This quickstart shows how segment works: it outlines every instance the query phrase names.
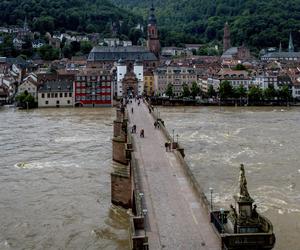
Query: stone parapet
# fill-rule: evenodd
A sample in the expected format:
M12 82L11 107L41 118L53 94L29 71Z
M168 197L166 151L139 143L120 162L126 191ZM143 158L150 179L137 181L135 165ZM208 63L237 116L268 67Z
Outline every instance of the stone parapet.
M111 175L111 203L115 205L127 209L131 208L132 204L132 187L131 183L130 172L127 166L118 166Z
M127 165L128 163L128 161L126 157L126 151L125 153L126 145L126 141L121 137L115 137L112 139L113 159L113 160L119 163Z

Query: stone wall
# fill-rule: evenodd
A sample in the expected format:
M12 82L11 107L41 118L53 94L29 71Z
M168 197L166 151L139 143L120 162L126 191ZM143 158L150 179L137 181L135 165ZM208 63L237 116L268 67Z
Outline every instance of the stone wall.
M131 197L132 193L131 186L131 180L130 175L121 174L117 172L113 172L115 173L111 173L111 191L112 203L115 205L120 206L126 209L132 208L131 207Z

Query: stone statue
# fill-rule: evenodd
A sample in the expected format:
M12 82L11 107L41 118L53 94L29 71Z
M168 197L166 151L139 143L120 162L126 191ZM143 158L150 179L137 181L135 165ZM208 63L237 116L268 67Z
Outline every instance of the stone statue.
M240 196L250 198L250 196L247 189L247 181L245 175L244 165L242 164L241 163L240 170L240 176L239 180L240 188Z
M236 219L238 215L237 216L237 212L235 208L235 206L234 208L232 204L231 203L230 207L234 217Z
M256 210L257 206L258 205L254 205L252 211L252 218L258 218L258 214Z

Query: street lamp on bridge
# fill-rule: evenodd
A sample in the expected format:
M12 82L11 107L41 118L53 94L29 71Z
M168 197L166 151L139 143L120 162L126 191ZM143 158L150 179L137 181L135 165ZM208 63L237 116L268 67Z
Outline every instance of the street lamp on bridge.
M145 238L146 236L146 216L148 211L146 210L148 209L144 209L142 210L144 217L144 228Z
M221 220L221 233L224 233L224 208L220 208Z
M210 205L211 213L213 210L213 200L212 202L213 188L211 187L209 188L210 192Z

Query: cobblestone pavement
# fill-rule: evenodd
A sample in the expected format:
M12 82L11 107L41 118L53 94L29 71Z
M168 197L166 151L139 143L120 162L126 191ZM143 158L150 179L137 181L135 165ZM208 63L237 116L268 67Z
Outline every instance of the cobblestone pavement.
M210 224L209 220L209 216L197 197L193 189L190 185L174 153L170 152L166 152L164 145L166 139L159 129L154 129L154 121L145 104L141 103L139 106L134 102L128 105L129 112L133 106L134 112L129 114L131 127L134 123L137 127L137 134L134 135L135 147L135 155L140 167L140 177L142 181L142 189L145 195L143 199L143 206L147 207L148 213L146 219L146 232L149 238L149 243L150 249L175 249L190 250L195 249L200 250L204 249L209 250L217 250L221 249L220 242ZM145 138L140 138L139 133L142 128L145 132Z

